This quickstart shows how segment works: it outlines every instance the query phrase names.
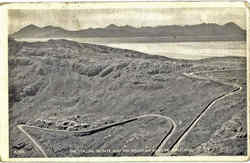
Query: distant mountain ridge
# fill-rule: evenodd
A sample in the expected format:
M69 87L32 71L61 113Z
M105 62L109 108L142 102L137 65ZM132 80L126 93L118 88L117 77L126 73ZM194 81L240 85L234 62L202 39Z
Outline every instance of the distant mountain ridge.
M187 41L198 40L202 41L211 40L245 40L246 31L241 28L234 23L230 22L224 25L220 25L213 23L205 23L194 25L187 25L183 26L175 25L171 25L151 27L141 27L137 28L132 26L127 25L123 26L119 26L112 24L109 25L104 28L90 28L76 31L72 31L64 29L60 27L51 26L39 27L33 24L26 26L18 31L9 36L16 38L70 38L93 37L167 37L166 41L175 41L182 40Z

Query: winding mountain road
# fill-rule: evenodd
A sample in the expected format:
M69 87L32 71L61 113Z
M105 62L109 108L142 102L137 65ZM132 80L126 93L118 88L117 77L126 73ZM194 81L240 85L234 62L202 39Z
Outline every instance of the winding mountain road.
M233 86L234 88L233 90L228 93L226 93L217 97L210 102L202 111L202 112L195 117L190 124L181 135L182 136L178 137L174 144L170 147L170 152L166 153L158 153L159 156L170 156L175 152L177 151L180 144L182 140L186 139L185 138L189 133L196 125L199 121L212 107L215 103L225 98L226 97L237 94L241 92L242 88L241 86L235 83L231 84L233 83L222 82L218 80L213 79L199 76L198 76L194 74L200 73L204 73L202 72L198 72L194 73L183 73L183 75L187 77L192 78L203 80L208 80L226 85ZM212 72L218 72L216 71L210 71ZM206 73L209 72L209 71L206 71ZM226 69L225 71L227 71Z
M54 132L70 133L74 135L75 136L83 136L90 135L103 130L120 125L122 125L130 122L148 117L154 117L163 118L169 121L171 125L171 128L167 135L164 139L168 140L169 137L173 134L176 129L177 126L173 119L172 119L169 117L157 114L144 114L146 115L141 115L134 118L129 119L114 123L109 124L104 126L88 130L82 131L74 131L60 130L44 128L39 127L35 126L25 125L17 125L17 127L20 131L24 133L24 135L28 137L36 148L37 149L39 150L44 157L48 157L46 153L39 144L36 140L35 140L25 131L24 127L34 128L37 129L45 131ZM156 152L162 148L164 146L161 146L156 149L157 150Z
M90 135L103 130L120 125L134 121L140 119L147 117L156 117L163 118L169 121L171 125L171 128L167 135L164 137L158 146L153 154L153 155L160 156L169 156L173 154L173 153L177 151L180 144L199 121L207 112L207 111L211 109L214 104L220 100L225 99L223 98L239 93L242 89L241 85L224 82L217 80L204 77L196 75L198 73L203 73L203 72L196 72L197 73L183 73L183 75L189 78L192 78L202 80L209 80L214 82L218 82L225 85L229 85L234 87L234 89L233 90L218 97L212 100L202 111L202 112L195 117L190 124L184 131L176 140L172 146L170 148L170 152L166 153L163 153L162 150L164 147L166 143L176 130L177 126L175 122L172 118L158 114L148 114L142 115L129 119L114 123L109 124L104 126L88 130L82 131L75 131L59 130L44 128L39 127L35 126L23 125L17 125L17 128L27 136L31 141L37 150L41 152L44 157L48 157L46 153L42 148L23 128L24 127L34 128L46 131L53 132L71 133L75 136L81 136ZM205 73L208 73L209 71L204 72ZM228 71L229 70L224 70L224 71ZM212 71L210 72L215 72L216 71Z

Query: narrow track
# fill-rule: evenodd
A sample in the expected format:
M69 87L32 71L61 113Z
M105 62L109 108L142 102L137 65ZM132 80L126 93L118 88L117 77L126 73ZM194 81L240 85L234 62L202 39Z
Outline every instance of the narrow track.
M195 75L197 73L204 73L202 72L197 72L195 73L183 73L184 76L201 80L208 80L226 85L233 86L234 88L233 90L228 93L226 93L217 97L213 100L203 109L201 113L196 116L192 121L191 123L180 136L180 137L177 138L175 142L170 148L170 152L166 153L157 153L158 156L170 156L175 152L177 151L180 145L181 141L185 139L185 138L188 134L196 125L199 121L212 107L215 103L225 98L226 97L237 94L241 92L242 88L241 86L235 83L234 84L225 82L222 82L218 80L208 78ZM212 72L218 72L216 71L210 71ZM209 72L209 71L206 71L206 73ZM163 147L165 145L164 143ZM227 71L226 69L225 71ZM231 71L233 71L232 69Z
M17 127L20 131L24 133L25 135L26 136L30 139L36 149L41 152L44 157L48 157L44 150L42 148L29 134L22 128L24 126L20 125L17 125Z

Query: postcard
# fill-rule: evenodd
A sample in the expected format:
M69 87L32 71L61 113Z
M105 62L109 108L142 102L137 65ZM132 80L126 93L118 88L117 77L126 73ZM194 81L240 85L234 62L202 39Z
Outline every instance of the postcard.
M0 5L1 37L1 84L1 127L0 125L1 161L77 161L90 162L149 161L246 161L249 157L249 144L248 75L248 50L247 35L249 20L248 4L241 2L122 2L43 3L14 3Z

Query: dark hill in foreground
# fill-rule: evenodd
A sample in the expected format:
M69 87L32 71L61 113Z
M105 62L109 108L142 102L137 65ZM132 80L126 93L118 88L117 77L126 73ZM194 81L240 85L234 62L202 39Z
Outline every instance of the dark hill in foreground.
M156 114L172 118L177 126L176 131L163 149L168 149L187 128L195 117L203 110L206 105L219 96L234 90L232 86L209 80L203 80L184 76L183 72L211 71L216 70L245 69L246 63L246 58L241 57L231 57L193 61L172 59L161 56L154 56L134 51L107 47L90 44L85 44L64 40L50 40L46 42L38 42L32 43L16 41L9 39L9 92L10 144L10 157L42 157L26 136L16 126L22 124L30 126L37 126L43 128L72 131L89 130L143 115ZM49 157L109 156L149 156L155 151L163 138L171 131L172 125L169 121L158 117L149 117L107 129L88 136L71 134L54 131L47 131L28 127L24 128L41 146ZM202 154L213 155L246 155L246 117L238 115L246 110L246 80L244 70L238 70L242 73L231 71L224 76L220 74L215 76L221 80L226 80L240 84L244 87L243 92L218 105L214 110L206 115L187 138L196 141L183 141L184 145L177 151L176 155L198 155ZM86 149L91 150L103 149L111 151L105 153L84 153ZM117 149L134 149L137 151L117 152ZM223 129L227 132L227 138L223 137ZM212 146L210 142L221 142ZM236 119L238 124L230 123ZM236 146L231 142L238 142ZM206 74L210 76L215 74Z

